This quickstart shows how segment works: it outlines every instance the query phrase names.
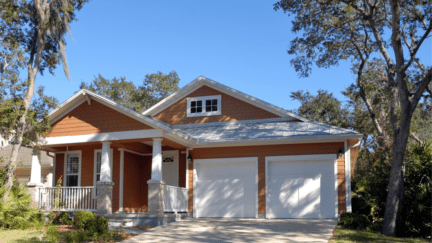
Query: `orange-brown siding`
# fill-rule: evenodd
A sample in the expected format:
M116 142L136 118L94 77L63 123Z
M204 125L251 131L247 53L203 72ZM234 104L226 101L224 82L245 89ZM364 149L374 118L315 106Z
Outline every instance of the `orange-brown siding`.
M179 181L178 183L179 187L186 187L186 155L180 151L179 152Z
M90 106L86 101L80 105L53 124L51 129L47 134L48 137L79 135L96 133L113 132L133 130L151 129L151 127L110 108L93 100L92 101Z
M171 125L178 124L190 124L195 123L216 122L231 121L255 119L276 118L279 116L238 99L226 94L206 86L202 86L202 87L191 93L179 101L154 116L155 118ZM187 106L187 98L191 97L208 96L210 95L221 95L221 106L222 114L217 116L195 117L188 118L186 110Z
M103 147L100 145L85 145L83 146L79 146L69 147L69 151L81 150L81 177L80 186L93 186L94 174L94 152L96 149L100 149ZM119 177L120 163L120 153L117 149L113 148L113 180L114 184L113 189L113 202L112 206L114 212L119 210L119 185L120 181ZM56 174L55 172L56 182L62 175L62 185L63 185L65 178L63 178L64 168L64 154L56 154Z
M265 213L266 209L265 188L265 156L272 156L295 155L318 154L336 154L340 148L344 146L344 142L340 143L327 143L305 144L275 145L256 146L232 147L204 148L196 148L190 151L191 156L195 159L226 158L241 157L258 157L258 212L261 214ZM338 195L339 213L345 212L345 185L344 162L344 157L340 157L337 161ZM193 213L193 162L189 164L189 174L188 211Z
M127 152L124 152L124 180L123 203L123 210L126 212L148 212L148 186L147 181L151 179L151 157L145 157Z

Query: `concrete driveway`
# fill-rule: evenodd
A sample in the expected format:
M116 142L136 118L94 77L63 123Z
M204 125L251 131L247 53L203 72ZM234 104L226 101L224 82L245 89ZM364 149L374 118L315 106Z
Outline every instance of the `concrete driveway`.
M199 219L189 219L171 223L165 226L156 227L131 239L124 241L128 243L137 242L263 242L267 243L274 242L328 242L336 225L337 220L327 219L227 219L201 218Z

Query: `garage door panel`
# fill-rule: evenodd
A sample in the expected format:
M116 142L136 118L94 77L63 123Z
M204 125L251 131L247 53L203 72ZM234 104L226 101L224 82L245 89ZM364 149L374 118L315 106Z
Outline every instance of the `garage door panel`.
M278 175L295 175L301 173L303 173L304 169L304 165L301 164L303 163L297 162L290 162L288 165L287 163L282 161L283 162L272 162L271 161L272 165L269 169L269 174L277 176Z
M196 213L198 217L256 217L257 186L256 177L256 164L251 162L244 163L220 163L198 164L196 170L195 186L197 190L194 189L194 197Z
M273 162L268 162L267 195L268 209L267 216L273 218L335 218L335 187L334 162L312 162L304 161L300 162L286 161Z
M298 199L299 213L298 217L305 218L318 218L319 214L320 208L319 209L321 195L320 190L320 177L316 178L303 178L299 179L299 195Z

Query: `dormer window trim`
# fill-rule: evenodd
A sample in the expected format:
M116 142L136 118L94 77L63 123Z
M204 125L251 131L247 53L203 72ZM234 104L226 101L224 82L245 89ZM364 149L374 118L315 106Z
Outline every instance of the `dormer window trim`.
M197 117L210 116L221 115L221 95L213 95L211 96L207 96L193 97L187 98L187 117Z

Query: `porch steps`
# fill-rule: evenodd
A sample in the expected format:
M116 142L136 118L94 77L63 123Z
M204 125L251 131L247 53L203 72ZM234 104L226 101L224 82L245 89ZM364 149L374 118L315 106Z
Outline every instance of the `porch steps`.
M128 228L134 226L133 221L128 219L109 219L108 225L110 226L108 227L120 227L125 226L123 227Z
M161 225L165 225L169 223L177 221L191 217L191 213L179 213L175 214L171 213L166 213L160 217L156 215L140 214L126 214L114 213L116 214L104 215L105 218L109 219L109 225L115 227L121 227L125 222L125 227L142 226L152 226L152 227Z

